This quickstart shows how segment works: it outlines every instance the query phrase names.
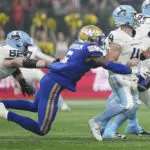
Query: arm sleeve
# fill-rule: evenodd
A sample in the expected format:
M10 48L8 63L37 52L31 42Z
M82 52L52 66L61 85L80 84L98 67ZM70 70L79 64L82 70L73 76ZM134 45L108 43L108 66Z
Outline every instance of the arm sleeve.
M108 63L103 67L106 69L111 71L115 73L122 74L131 74L132 72L131 68L128 66L122 64L111 62L113 61L108 61Z

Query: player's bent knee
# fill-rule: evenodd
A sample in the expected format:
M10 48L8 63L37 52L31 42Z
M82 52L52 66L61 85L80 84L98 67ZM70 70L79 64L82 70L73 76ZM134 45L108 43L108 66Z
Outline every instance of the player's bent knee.
M41 128L40 129L40 136L43 136L47 134L50 130L50 128L46 130Z
M30 106L30 111L35 112L37 112L38 111L37 106L33 103L31 103Z
M43 136L44 136L50 131L46 132L40 130L40 134L38 135Z

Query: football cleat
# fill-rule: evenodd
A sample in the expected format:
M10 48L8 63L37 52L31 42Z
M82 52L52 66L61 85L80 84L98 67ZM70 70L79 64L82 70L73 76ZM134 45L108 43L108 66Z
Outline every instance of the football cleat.
M146 131L142 129L142 131L137 135L142 136L150 136L150 132Z
M122 134L116 133L111 133L107 131L107 133L106 131L103 135L103 139L120 139L121 140L126 139L126 136Z
M63 103L63 105L62 103L60 107L62 111L66 112L71 111L70 107L65 103Z
M92 133L92 135L94 138L95 139L99 141L102 141L102 137L100 133L100 127L101 123L98 123L93 120L95 119L90 119L88 122L88 124Z
M115 133L112 137L112 139L127 139L125 135L117 133Z

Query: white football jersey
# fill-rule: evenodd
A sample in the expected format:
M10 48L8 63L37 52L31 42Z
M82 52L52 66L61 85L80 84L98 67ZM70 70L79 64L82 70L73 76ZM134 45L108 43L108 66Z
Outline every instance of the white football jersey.
M130 36L126 33L124 32L119 28L115 30L110 32L110 33L106 39L106 44L108 48L110 43L114 43L119 44L121 48L121 52L119 58L118 57L118 62L120 62L122 64L127 64L128 61L133 58L139 58L140 56L140 48L141 50L140 44L141 42Z
M16 69L17 68L7 68L3 66L3 63L4 59L9 59L17 57L19 57L23 56L22 52L20 52L16 49L12 47L7 45L4 43L3 42L0 46L0 79L7 77L13 73Z
M40 81L38 80L41 79L44 75L44 73L40 70L42 69L32 69L24 68L20 68L21 72L22 72L23 76L26 80L31 82L32 83L36 80ZM37 46L30 46L28 47L27 58L34 59L42 59L47 61L51 61L50 62L54 59L53 58L47 55L42 52L41 51Z
M150 59L145 59L147 60L141 61L140 62L141 67L143 67L144 69L144 67L148 69L149 71L150 69Z
M141 26L136 29L136 33L135 38L138 40L140 40L142 45L141 44L141 48L143 51L149 48L150 46L150 18L147 18L143 24L141 24Z

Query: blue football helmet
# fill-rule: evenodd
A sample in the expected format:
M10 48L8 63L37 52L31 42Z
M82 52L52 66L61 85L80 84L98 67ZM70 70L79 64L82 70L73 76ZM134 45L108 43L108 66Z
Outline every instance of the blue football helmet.
M9 45L14 48L22 52L25 52L26 51L28 46L33 46L34 44L32 38L30 38L30 36L26 33L22 31L18 30L17 30L10 32L7 36L6 40L6 44Z
M113 12L112 16L115 22L116 26L124 25L127 24L133 27L135 25L135 21L136 11L132 6L128 5L121 5L117 7Z
M142 4L142 13L146 16L150 16L150 0L145 0Z

